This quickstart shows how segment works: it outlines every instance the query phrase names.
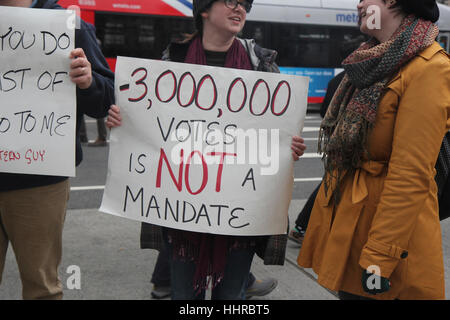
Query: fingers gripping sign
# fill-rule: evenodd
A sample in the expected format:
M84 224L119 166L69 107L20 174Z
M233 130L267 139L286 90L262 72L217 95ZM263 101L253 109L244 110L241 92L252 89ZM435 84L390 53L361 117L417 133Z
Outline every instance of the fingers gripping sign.
M298 161L299 159L304 153L306 149L306 145L304 143L304 139L299 136L294 136L292 140L291 148L292 150L292 154L294 161Z
M110 108L106 122L107 127L111 129L115 127L121 126L122 116L121 118L120 108L116 105L112 105Z
M88 60L82 48L76 48L71 52L70 57L72 60L70 67L71 70L69 74L72 82L76 84L78 88L83 89L87 89L91 86L92 82L92 71L91 64Z

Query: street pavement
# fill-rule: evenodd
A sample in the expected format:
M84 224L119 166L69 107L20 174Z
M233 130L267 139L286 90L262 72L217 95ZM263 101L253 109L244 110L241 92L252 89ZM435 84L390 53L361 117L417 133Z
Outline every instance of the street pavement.
M155 250L140 250L139 245L140 223L98 212L96 209L68 210L64 231L63 258L60 273L64 289L64 299L71 300L149 300L152 287L149 281L158 255ZM278 287L267 296L257 299L264 300L332 300L337 299L334 293L327 290L316 283L314 274L311 270L298 267L296 261L300 246L289 240L285 266L265 266L259 258L255 257L252 271L258 279L272 277L278 280ZM0 300L10 299L14 300L21 299L21 285L13 253L9 250L2 282L0 289ZM450 292L450 221L442 221L444 258L446 274L446 292ZM289 211L291 224L295 219L297 214L304 204L305 200L293 200ZM80 273L80 289L73 288L73 266L79 267Z
M71 180L72 187L63 236L63 257L60 271L60 275L64 288L64 298L68 300L149 300L152 287L150 280L158 252L151 250L143 250L139 249L140 223L126 219L105 214L98 211L105 181L107 168L106 163L109 148L95 148L85 147L84 161L77 171L77 177ZM278 287L265 297L257 298L263 300L336 300L336 293L331 292L317 284L315 275L312 270L299 268L296 261L300 246L289 240L285 266L265 266L259 258L255 256L252 271L258 279L272 277L278 280ZM293 225L298 213L317 184L316 178L322 175L322 166L319 157L315 156L320 118L317 114L308 114L303 135L308 146L307 157L296 163L294 172L296 180L289 212L290 225ZM8 251L2 283L0 287L0 300L14 300L21 299L21 284L14 256L11 247ZM442 229L446 287L446 292L450 292L450 219L441 223ZM96 134L95 121L87 119L88 135L93 140Z
M63 250L64 254L60 272L64 288L64 298L71 300L142 300L151 299L150 295L151 289L150 279L157 256L156 250L141 250L139 246L140 224L141 223L101 213L94 209L68 210L65 224ZM312 299L337 299L334 295L318 285L310 274L298 268L295 262L299 247L293 243L289 243L288 261L282 266L264 266L260 258L255 257L252 270L256 277L260 279L271 277L278 279L278 287L263 299L289 300ZM0 288L0 299L21 299L21 286L13 252L9 250L6 263L3 282ZM73 270L70 266L78 266L81 274L80 289L71 289ZM291 206L293 217L305 201L295 200Z

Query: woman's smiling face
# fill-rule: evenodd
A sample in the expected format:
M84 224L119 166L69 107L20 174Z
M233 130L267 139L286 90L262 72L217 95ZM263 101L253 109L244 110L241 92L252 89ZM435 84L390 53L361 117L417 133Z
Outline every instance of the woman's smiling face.
M220 0L214 2L212 6L206 11L201 14L204 20L204 28L214 28L216 32L223 32L228 33L233 36L237 35L243 28L245 24L246 18L246 12L244 8L239 4L234 10L226 6L224 0Z

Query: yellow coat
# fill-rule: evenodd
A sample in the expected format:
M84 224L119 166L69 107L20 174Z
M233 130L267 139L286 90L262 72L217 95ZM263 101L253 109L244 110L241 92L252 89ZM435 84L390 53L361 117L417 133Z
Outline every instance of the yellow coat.
M448 54L435 42L403 67L390 82L378 108L375 126L369 138L370 161L365 162L354 174L346 174L341 181L341 201L335 207L329 193L325 195L323 184L318 193L298 260L300 266L313 269L318 275L318 282L326 288L337 291L341 290L354 294L379 299L445 299L444 272L440 223L438 215L437 188L435 181L435 164L444 135L450 128L450 60ZM391 288L388 292L374 296L366 294L362 289L361 272L370 266L378 266L382 276L391 279Z

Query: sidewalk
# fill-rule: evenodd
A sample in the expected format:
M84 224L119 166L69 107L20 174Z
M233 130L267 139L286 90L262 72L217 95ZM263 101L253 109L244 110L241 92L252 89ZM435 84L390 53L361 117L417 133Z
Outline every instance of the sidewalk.
M77 299L96 300L120 300L124 299L141 300L150 299L151 284L149 282L157 256L157 252L153 250L143 250L139 249L140 223L125 219L101 213L96 210L69 210L67 214L64 233L64 253L60 273L64 288L64 298L68 300ZM298 268L295 263L299 247L289 241L286 262L284 266L264 266L260 258L255 257L252 270L257 278L273 277L278 279L278 287L270 294L262 298L274 300L327 299L337 299L334 295L317 284L311 271ZM9 299L21 299L21 286L14 256L10 247L8 253L2 283L0 287L0 300ZM444 221L443 226L444 256L446 267L446 289L450 290L449 284L450 252L450 232L445 232L444 224L448 230L450 223ZM67 268L72 265L79 266L81 273L81 290L68 290L67 285L68 281L73 273L68 273ZM290 220L292 225L305 200L293 200L290 209Z

